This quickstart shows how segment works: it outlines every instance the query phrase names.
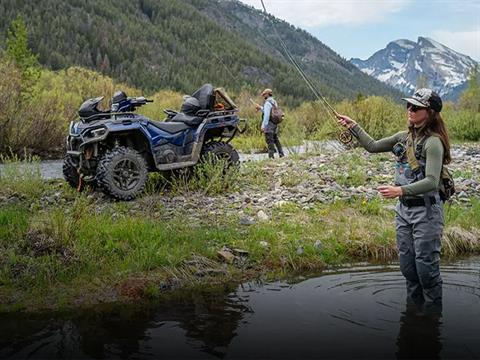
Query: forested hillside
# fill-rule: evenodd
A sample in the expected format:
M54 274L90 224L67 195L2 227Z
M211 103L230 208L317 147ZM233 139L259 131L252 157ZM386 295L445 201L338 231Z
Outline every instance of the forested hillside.
M360 92L364 94L399 95L394 90L365 75L310 35L283 22L274 19L236 1L191 0L44 0L37 2L26 0L1 0L0 5L0 42L4 43L7 28L13 18L21 16L28 26L30 46L39 56L40 63L54 70L63 69L73 65L88 67L147 91L168 88L188 93L205 82L211 82L231 90L252 89L267 86L275 88L289 104L295 104L313 97L292 67L278 51L278 46L271 27L274 20L288 46L326 96L337 99L356 96ZM268 38L263 37L262 33L268 33Z
M358 69L316 38L305 31L295 27L284 21L245 5L236 0L187 0L204 14L223 27L237 33L278 59L288 62L276 33L276 30L297 62L314 81L321 92L330 95L337 99L344 97L352 98L361 93L388 96L395 98L399 97L399 92L370 76L358 71ZM275 2L269 1L266 5L275 6Z

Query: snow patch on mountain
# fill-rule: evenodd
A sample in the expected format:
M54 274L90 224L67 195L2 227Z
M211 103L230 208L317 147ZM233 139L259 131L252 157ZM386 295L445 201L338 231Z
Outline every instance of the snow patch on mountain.
M453 50L430 38L419 37L417 42L405 39L401 39L391 42L383 49L376 52L368 60L354 59L349 60L356 66L365 73L402 91L407 94L411 93L416 87L420 78L426 79L428 85L446 99L457 99L461 91L465 88L470 70L478 63L469 57Z

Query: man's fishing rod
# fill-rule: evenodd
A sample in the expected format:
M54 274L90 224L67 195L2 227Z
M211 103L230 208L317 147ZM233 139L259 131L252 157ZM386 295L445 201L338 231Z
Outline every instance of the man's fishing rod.
M292 64L297 71L315 96L322 104L337 126L340 127L336 119L338 119L338 114L335 109L331 106L327 100L318 90L309 79L300 66L294 58L288 49L286 45L280 36L277 30L274 22L272 22L272 26L274 30L275 34L279 41L288 59ZM353 140L352 134L350 130L343 130L343 127L342 130L339 134L338 137L341 142L345 144L349 143ZM265 14L269 14L267 11L263 0L260 0Z

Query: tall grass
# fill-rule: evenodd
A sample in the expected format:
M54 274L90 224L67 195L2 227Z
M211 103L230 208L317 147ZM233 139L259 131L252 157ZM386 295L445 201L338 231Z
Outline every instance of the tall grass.
M36 198L44 191L46 184L41 177L40 166L40 160L34 156L28 156L21 160L17 155L12 153L10 156L0 154L0 194L12 195L13 194L29 198Z
M175 194L197 192L207 195L216 195L238 189L239 183L239 169L236 165L231 165L224 159L218 159L213 156L209 156L192 168L182 170L173 173L169 182L171 191Z

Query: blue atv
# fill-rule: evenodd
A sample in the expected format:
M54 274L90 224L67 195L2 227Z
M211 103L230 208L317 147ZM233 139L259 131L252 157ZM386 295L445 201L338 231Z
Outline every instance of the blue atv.
M116 92L112 98L110 111L99 111L98 106L104 97L89 99L82 104L79 110L79 120L71 123L67 140L67 152L64 159L63 172L65 179L71 186L81 190L86 183L101 190L105 193L120 200L131 200L141 193L145 186L150 171L165 172L192 167L210 156L224 160L227 166L238 164L239 156L236 150L229 143L239 131L238 107L222 89L214 89L212 85L206 84L191 96L185 96L180 112L168 109L164 110L167 116L164 121L154 121L133 111L151 101L143 97L129 97L122 91Z

